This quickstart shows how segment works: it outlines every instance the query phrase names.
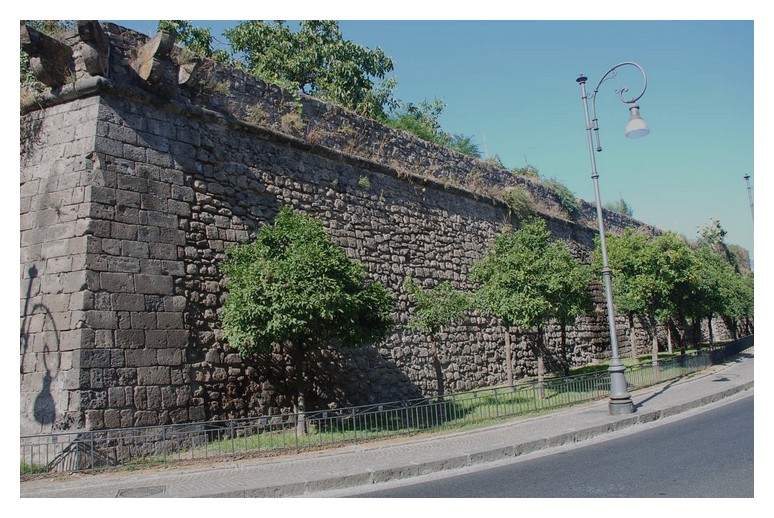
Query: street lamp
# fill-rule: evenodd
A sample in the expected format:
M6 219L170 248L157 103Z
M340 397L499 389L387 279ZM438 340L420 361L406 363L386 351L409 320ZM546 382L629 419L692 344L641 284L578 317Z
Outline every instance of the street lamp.
M752 217L754 222L753 196L749 181L750 177L750 175L745 173L744 180L745 178L748 194L748 196L751 213L751 217Z
M590 119L587 94L585 85L588 78L582 74L575 80L580 84L585 115L585 119L591 164L600 239L600 245L603 265L602 272L604 284L612 351L609 370L611 381L611 391L609 409L611 415L634 413L634 406L628 390L624 373L625 368L619 356L615 322L615 311L612 294L611 271L608 262L603 217L595 156L595 152L601 152L595 103L598 91L602 83L608 79L616 78L618 68L626 66L634 66L641 72L644 83L640 95L626 100L623 95L629 90L623 85L616 92L623 103L629 105L630 117L625 130L625 136L629 138L638 138L649 134L649 128L640 115L636 101L641 98L647 88L647 78L641 66L632 62L624 62L616 65L607 71L600 80L592 94L592 118ZM592 135L592 129L596 135L597 145L595 150Z

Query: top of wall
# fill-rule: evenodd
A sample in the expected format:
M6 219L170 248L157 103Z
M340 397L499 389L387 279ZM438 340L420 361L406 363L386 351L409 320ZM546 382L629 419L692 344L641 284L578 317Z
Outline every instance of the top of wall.
M392 129L340 107L300 94L296 94L220 63L197 56L175 45L171 33L160 32L152 38L114 24L79 20L76 28L59 42L27 27L21 26L21 46L31 57L30 64L37 77L48 88L33 95L22 95L21 112L25 113L85 96L112 95L152 104L171 111L237 128L314 153L333 155L344 160L369 163L370 168L382 169L407 180L454 191L459 194L502 204L502 196L509 188L520 187L530 193L536 210L544 216L596 230L596 210L593 204L579 199L580 211L572 216L562 208L557 194L537 181L518 176L485 162L424 141L404 132ZM627 228L640 229L650 235L660 234L660 230L624 215L603 209L607 231L619 232Z

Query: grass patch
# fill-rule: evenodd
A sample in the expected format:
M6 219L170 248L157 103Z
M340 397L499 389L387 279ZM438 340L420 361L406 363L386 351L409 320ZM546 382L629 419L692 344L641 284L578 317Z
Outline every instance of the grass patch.
M33 464L29 464L25 462L21 461L20 464L20 475L28 475L46 473L49 471L47 465Z

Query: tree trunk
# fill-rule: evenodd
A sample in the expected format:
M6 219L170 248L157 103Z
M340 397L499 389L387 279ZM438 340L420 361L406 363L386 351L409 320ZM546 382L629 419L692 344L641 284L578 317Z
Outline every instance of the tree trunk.
M668 352L670 356L673 354L672 331L672 327L670 319L666 324L667 336L667 344Z
M439 348L436 340L436 336L434 333L430 333L431 347L432 360L438 387L437 394L442 402L445 391L444 393L444 379L442 367L439 357Z
M295 380L296 398L294 411L297 416L297 424L296 429L298 435L305 435L307 432L305 417L306 407L305 401L304 368L304 362L303 347L300 345L293 348L293 357L295 365Z
M693 319L692 325L693 329L693 333L694 343L696 350L697 354L701 354L701 348L702 336L700 322L698 319Z
M512 357L511 346L511 340L509 328L506 324L504 332L505 342L506 352L505 350L506 363L507 383L509 387L513 388L514 384L514 378Z
M707 316L708 322L708 328L710 344L711 347L714 346L714 335L712 325L712 316L711 314Z
M446 422L446 409L444 399L445 390L444 387L444 379L442 366L439 357L439 346L436 340L436 336L434 333L430 333L432 359L437 381L438 389L437 388L438 400L437 402L439 410L439 415L441 422Z
M650 323L652 338L652 357L651 361L653 366L658 366L658 345L657 326L657 322L654 315L651 314L648 316Z
M637 349L635 336L634 323L634 315L631 313L627 315L628 319L629 327L629 339L631 351L631 355L632 359L637 360Z
M545 373L545 364L543 342L544 344L544 334L542 328L538 327L537 334L537 363L538 385L538 389L540 400L545 399L545 387L544 383Z
M570 372L570 361L567 354L566 343L566 323L563 321L560 322L561 334L561 345L562 363L565 376L569 376Z

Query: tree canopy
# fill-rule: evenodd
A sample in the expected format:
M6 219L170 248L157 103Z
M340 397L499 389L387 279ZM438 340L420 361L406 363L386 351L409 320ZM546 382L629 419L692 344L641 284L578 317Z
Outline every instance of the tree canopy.
M379 117L384 114L384 106L391 93L378 90L374 81L383 79L394 67L393 61L380 48L370 49L343 38L338 22L314 20L300 22L300 30L294 32L282 21L269 22L251 19L224 31L233 51L241 56L249 73L269 81L287 81L305 93L342 105L364 115Z
M295 363L296 411L299 417L298 427L304 433L305 391L305 355L313 349L329 345L356 347L381 339L392 327L393 296L382 284L368 279L361 264L348 258L342 249L335 245L318 220L283 207L277 215L274 224L262 227L256 239L251 243L228 249L221 269L227 278L228 295L223 305L221 319L226 340L243 356L272 351L273 346L283 347Z
M565 243L552 240L544 220L536 217L525 222L518 230L505 232L499 235L486 256L473 266L473 278L481 285L475 296L480 308L503 321L508 326L518 327L523 330L538 329L538 370L541 377L543 339L542 332L551 319L557 319L563 327L571 319L584 313L590 306L589 283L590 275L587 268L573 258ZM506 348L510 341L506 332Z
M334 342L350 348L380 339L388 332L392 324L391 313L394 298L382 284L368 279L361 264L349 259L341 248L334 244L319 221L285 207L278 214L274 224L262 228L254 242L229 249L222 270L228 280L228 296L224 304L222 319L225 334L230 344L244 354L269 351L272 344L289 342L298 347L312 347Z
M425 290L410 277L403 285L414 302L415 311L408 323L408 328L434 334L439 332L443 326L451 325L461 317L471 304L470 298L466 293L455 290L449 281L445 281L430 290Z

